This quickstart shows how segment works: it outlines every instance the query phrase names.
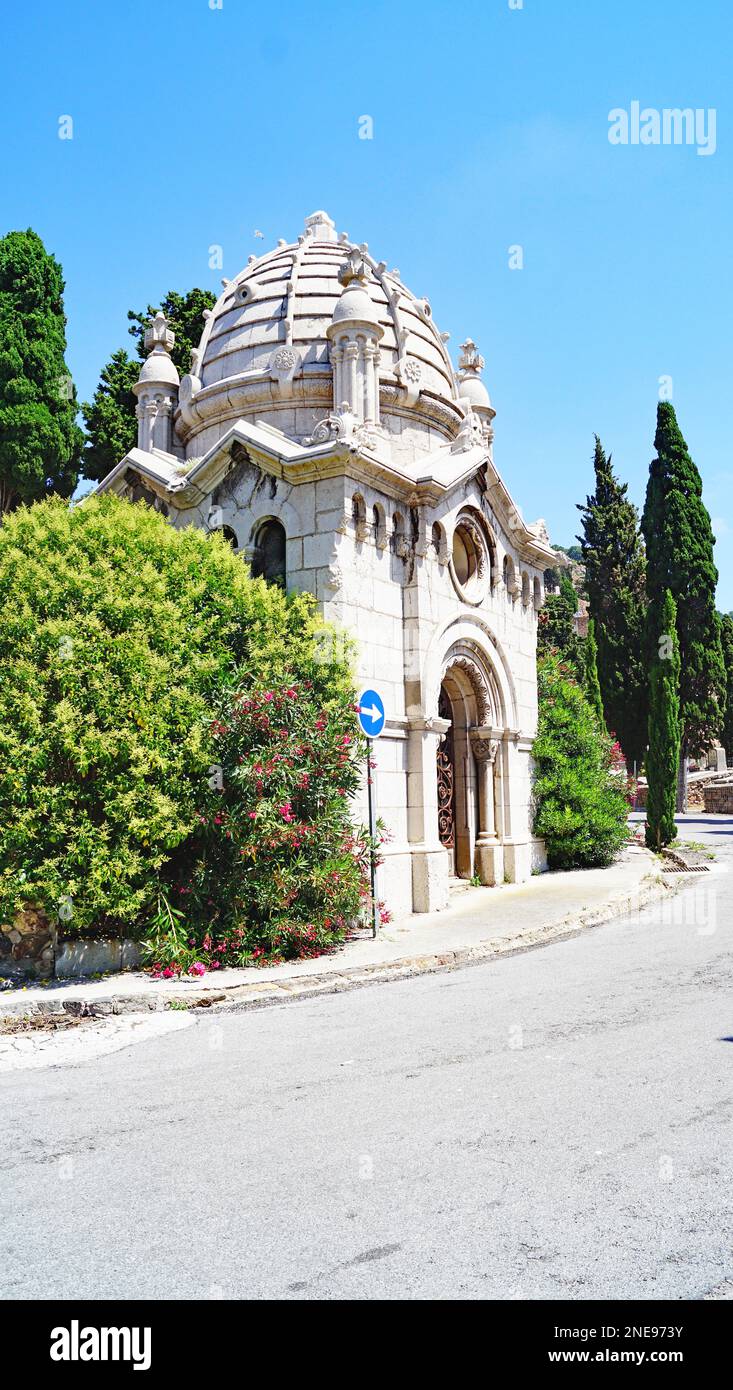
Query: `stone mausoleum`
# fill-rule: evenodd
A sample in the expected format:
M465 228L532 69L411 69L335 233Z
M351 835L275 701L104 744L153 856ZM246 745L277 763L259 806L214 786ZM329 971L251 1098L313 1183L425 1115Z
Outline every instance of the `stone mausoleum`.
M382 693L388 714L384 735L375 743L377 811L390 829L377 891L393 911L429 911L445 905L452 879L477 877L486 884L523 880L544 864L543 847L531 831L531 754L537 719L536 636L545 570L557 563L543 523L526 524L494 464L494 410L481 374L484 363L473 341L463 342L455 368L426 298L414 296L397 271L337 230L327 213L315 212L294 244L283 241L228 281L205 322L189 375L180 380L170 356L174 336L159 313L146 332L147 355L137 386L138 443L99 486L158 507L175 525L221 530L257 576L315 594L325 617L353 633L358 645L358 682Z

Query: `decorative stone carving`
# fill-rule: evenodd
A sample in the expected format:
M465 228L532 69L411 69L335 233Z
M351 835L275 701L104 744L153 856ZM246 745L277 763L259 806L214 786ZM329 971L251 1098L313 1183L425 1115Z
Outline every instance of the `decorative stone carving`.
M364 285L367 284L368 266L360 247L352 247L346 259L339 268L338 276L340 283L346 287L355 280Z
M292 393L294 377L299 373L302 365L302 359L300 353L290 345L277 347L272 356L270 362L270 376L279 386L280 394L286 396Z
M379 438L378 432L371 426L360 422L350 409L348 402L343 402L338 410L333 411L330 415L316 425L311 435L304 438L303 445L310 446L335 441L342 443L353 449L363 448L372 450L377 447Z
M491 692L484 672L476 659L468 652L459 652L448 657L443 670L443 679L451 669L457 668L464 672L470 682L476 702L477 718L480 725L485 725L491 722L493 710L493 704Z
M189 405L194 396L201 390L201 380L189 372L181 381L179 389L179 405Z
M413 385L417 385L422 380L422 368L420 363L414 358L407 358L402 365L401 372L403 379Z
M273 357L271 366L274 371L289 371L297 364L297 355L293 349L289 348L282 348L277 350Z
M461 424L457 435L451 445L451 454L464 452L476 446L484 444L484 430L481 420L472 409L468 409Z
M477 761L494 763L500 746L500 740L478 729L471 729L470 736L472 750Z

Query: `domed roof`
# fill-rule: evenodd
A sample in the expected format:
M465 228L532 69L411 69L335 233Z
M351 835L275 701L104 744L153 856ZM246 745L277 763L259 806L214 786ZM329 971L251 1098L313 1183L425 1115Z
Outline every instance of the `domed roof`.
M224 291L207 320L193 370L204 388L236 377L268 370L279 347L292 350L304 375L322 372L329 359L328 331L342 296L348 291L338 273L352 251L360 251L365 270L358 286L362 313L381 327L380 380L419 391L455 404L459 393L445 341L433 322L429 301L415 296L403 285L398 271L372 259L365 244L357 245L344 233L338 235L331 219L322 211L307 217L305 231L294 244L281 241L275 249L251 261L235 279L225 283Z

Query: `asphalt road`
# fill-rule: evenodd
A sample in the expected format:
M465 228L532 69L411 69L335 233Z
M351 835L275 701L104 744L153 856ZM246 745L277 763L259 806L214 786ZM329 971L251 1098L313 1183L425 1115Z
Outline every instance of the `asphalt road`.
M199 1017L181 1031L73 1066L9 1074L0 1083L0 1292L4 1297L171 1298L689 1298L730 1296L733 1285L731 1116L733 1111L733 875L705 874L673 904L560 943L492 963L263 1010ZM682 834L714 844L721 864L733 867L733 820L700 821L690 817Z

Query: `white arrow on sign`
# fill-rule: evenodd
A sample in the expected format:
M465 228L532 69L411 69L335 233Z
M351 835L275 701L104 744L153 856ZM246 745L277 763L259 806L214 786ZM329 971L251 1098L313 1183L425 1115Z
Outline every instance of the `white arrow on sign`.
M368 717L373 722L377 722L382 716L382 712L376 704L369 706L360 705L360 713Z

